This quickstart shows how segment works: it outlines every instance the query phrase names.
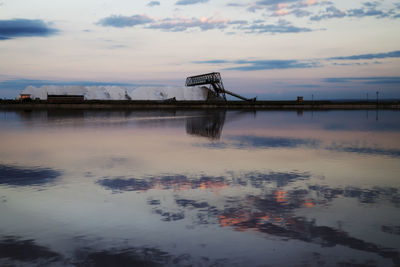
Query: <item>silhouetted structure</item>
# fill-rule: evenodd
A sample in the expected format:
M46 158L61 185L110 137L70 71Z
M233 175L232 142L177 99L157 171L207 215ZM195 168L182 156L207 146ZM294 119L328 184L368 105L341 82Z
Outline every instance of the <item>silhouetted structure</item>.
M209 84L210 86L208 93L207 100L218 99L222 99L226 101L226 94L228 94L237 98L247 101L255 101L256 99L257 98L249 99L229 91L224 88L221 76L219 72L212 72L214 73L210 73L193 76L187 77L186 82L186 86L192 86L205 85Z

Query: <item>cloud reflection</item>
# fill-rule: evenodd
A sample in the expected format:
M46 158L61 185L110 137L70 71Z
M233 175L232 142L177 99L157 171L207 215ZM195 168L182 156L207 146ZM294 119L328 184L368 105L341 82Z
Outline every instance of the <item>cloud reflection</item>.
M0 165L0 185L17 186L35 186L44 185L55 181L61 174L59 171L48 168L42 168L38 167L34 168L23 167L19 167L4 165Z
M228 186L226 179L223 177L219 177L203 176L199 178L190 178L185 175L166 175L162 176L149 176L142 178L130 178L126 179L125 177L107 178L97 181L97 183L108 189L118 192L129 191L147 191L151 189L162 190L167 190L171 189L178 191L193 189L208 189L206 188L219 189Z
M38 245L34 240L22 240L16 237L12 236L8 236L0 240L0 259L7 259L15 261L26 262L35 262L40 265L44 266L46 264L53 263L62 259L62 256L58 253L53 251L46 247Z
M395 188L361 188L353 187L337 188L325 186L311 185L306 188L286 187L291 184L302 180L309 179L312 175L306 172L279 172L270 172L228 173L224 176L216 177L209 176L193 177L182 175L155 176L144 179L131 178L127 179L120 177L113 179L107 178L97 182L108 189L121 192L126 191L168 190L172 189L177 191L173 196L175 204L152 198L148 200L148 204L152 206L155 213L161 215L163 221L171 222L181 220L192 220L191 225L218 224L222 227L228 227L235 231L245 232L249 230L264 234L275 236L283 239L296 240L319 245L325 247L344 246L356 250L376 254L395 263L400 262L400 257L396 250L366 241L359 237L354 237L342 230L329 226L317 225L315 221L296 215L297 210L313 208L317 206L326 206L337 198L354 198L364 205L376 204L388 200L396 207L399 203L399 190ZM212 197L198 199L198 195L194 194L190 197L181 195L179 191L193 189L208 189L240 189L243 194L238 195L220 194L216 195L219 205L212 204ZM397 234L398 230L395 226L382 226L382 232ZM261 189L258 193L250 189Z
M400 157L400 150L395 148L386 148L374 146L364 146L356 144L341 143L333 142L332 144L325 146L322 145L322 141L315 138L296 138L277 136L266 136L244 135L229 135L224 138L226 141L213 142L209 143L195 144L195 145L209 148L222 149L230 148L239 149L265 149L288 148L297 148L302 147L312 149L323 149L331 151L352 153L376 156Z
M45 246L39 245L34 239L25 239L13 236L8 236L0 239L0 261L2 266L96 266L98 267L113 266L191 266L198 263L201 266L209 265L214 265L218 266L225 261L224 259L216 260L212 260L206 257L198 259L188 254L174 255L154 247L136 247L128 246L107 248L97 248L77 245L73 245L69 248L73 250L72 255L64 255L65 251L61 252L55 251Z

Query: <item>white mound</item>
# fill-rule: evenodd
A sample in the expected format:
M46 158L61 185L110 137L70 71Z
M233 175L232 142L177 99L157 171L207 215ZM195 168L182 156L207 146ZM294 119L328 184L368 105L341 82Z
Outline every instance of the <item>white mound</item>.
M47 100L47 95L83 95L86 100L130 100L128 99L137 100L164 100L174 98L177 100L206 100L208 91L208 89L200 87L151 87L145 86L133 87L111 86L63 86L47 85L39 87L29 86L24 89L20 94L30 94L32 99L38 98L42 100Z

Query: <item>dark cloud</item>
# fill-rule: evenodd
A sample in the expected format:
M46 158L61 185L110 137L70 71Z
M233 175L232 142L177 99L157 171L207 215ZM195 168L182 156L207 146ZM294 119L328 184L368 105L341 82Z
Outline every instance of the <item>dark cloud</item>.
M147 6L151 7L155 6L159 6L160 4L160 2L158 1L152 1L148 3Z
M330 60L363 60L374 59L393 58L400 58L400 50L396 50L398 51L394 51L382 53L376 53L355 55L342 57L332 57L328 59Z
M205 3L209 1L210 0L180 0L178 1L174 4L179 5L189 5L201 3Z
M41 20L17 19L11 20L0 20L0 40L4 40L22 37L46 37L54 35L58 33L58 30L50 27L50 24L45 22Z
M110 16L102 19L97 22L96 24L106 27L115 27L119 28L128 27L133 27L137 25L141 25L149 23L153 21L154 20L145 15L122 16L118 15L112 15Z

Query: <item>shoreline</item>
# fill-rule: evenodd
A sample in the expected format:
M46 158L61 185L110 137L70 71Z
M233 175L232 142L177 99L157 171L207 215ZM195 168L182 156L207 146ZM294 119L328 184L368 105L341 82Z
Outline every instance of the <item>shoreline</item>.
M335 109L352 110L377 109L387 109L400 110L400 101L381 101L377 102L355 101L290 101L257 101L253 102L247 101L177 101L166 100L164 101L148 100L87 100L79 102L70 101L54 102L50 102L43 100L22 101L18 100L0 100L0 109L4 110L7 109L86 109L140 109L144 110L149 109L233 109L256 110L325 110Z

